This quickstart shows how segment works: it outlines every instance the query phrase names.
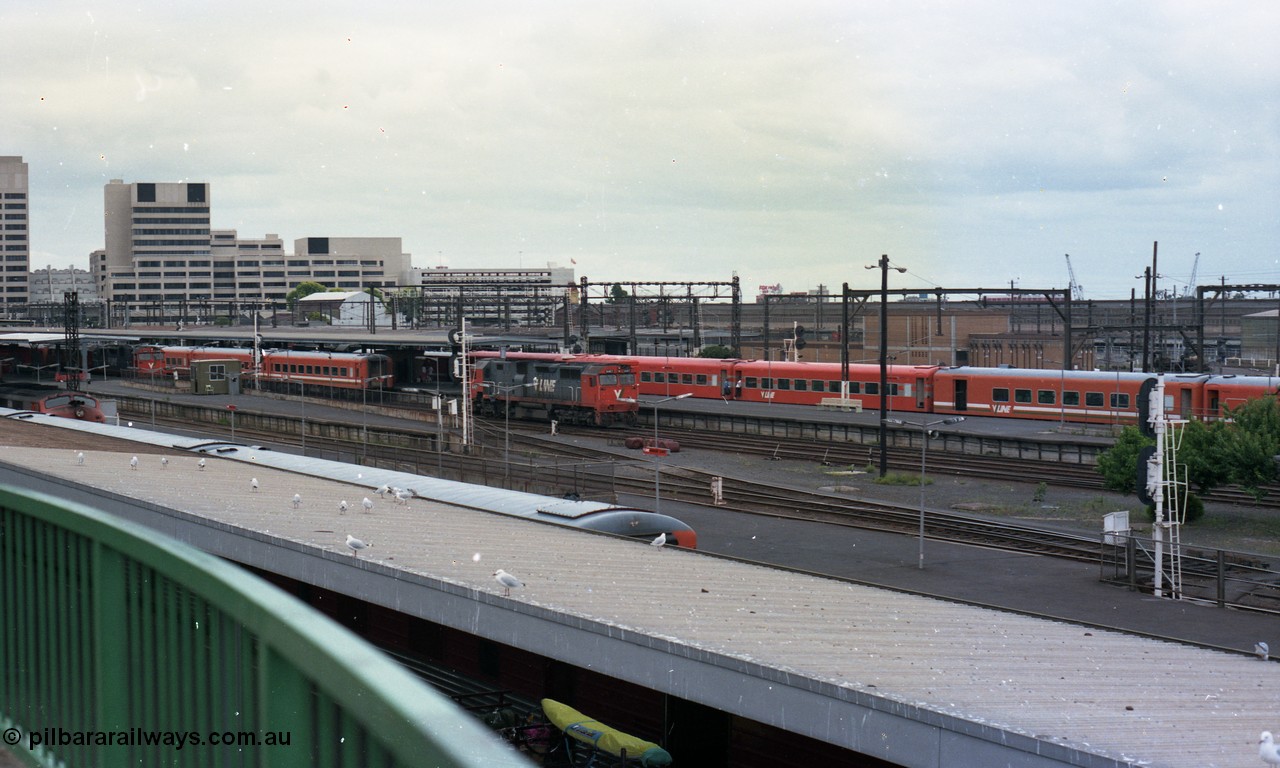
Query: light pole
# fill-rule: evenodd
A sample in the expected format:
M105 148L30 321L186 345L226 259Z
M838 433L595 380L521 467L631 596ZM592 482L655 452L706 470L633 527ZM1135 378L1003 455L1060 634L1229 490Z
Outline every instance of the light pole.
M886 423L888 399L887 352L887 324L888 314L887 309L889 257L885 253L875 265L865 265L865 269L880 269L882 274L881 287L879 363L880 367L879 406L879 475L882 479L887 473L887 427ZM893 267L900 273L905 273L907 268Z
M301 413L300 422L301 450L302 456L306 457L306 437L307 431L305 417L305 404L306 400L305 391L305 381L299 381L300 387L300 399Z
M886 421L895 425L917 427L921 429L922 438L920 487L918 549L918 569L924 569L925 515L925 491L927 447L930 436L929 429L936 426L957 424L964 421L966 417L960 416L925 422L913 422L896 419L890 419ZM882 429L886 428L886 422L882 420L881 425Z
M670 401L679 400L691 397L693 393L686 393L668 397L645 404L652 406L654 410L654 441L650 453L654 456L655 476L655 494L654 513L660 512L660 466L659 457L666 454L666 449L659 447L659 420L658 405Z
M509 481L509 398L505 398L504 403L504 481ZM486 382L480 385L485 388L495 390L500 394L505 395L513 391L534 385L530 382L510 385L499 385L492 382Z

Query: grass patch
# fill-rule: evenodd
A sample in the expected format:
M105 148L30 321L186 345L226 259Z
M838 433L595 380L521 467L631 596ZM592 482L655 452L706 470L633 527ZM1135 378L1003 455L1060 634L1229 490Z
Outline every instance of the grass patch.
M877 477L874 482L881 485L906 486L919 486L921 483L921 476L917 474L896 472L890 472L881 477ZM929 485L934 482L927 477L923 480L925 485Z

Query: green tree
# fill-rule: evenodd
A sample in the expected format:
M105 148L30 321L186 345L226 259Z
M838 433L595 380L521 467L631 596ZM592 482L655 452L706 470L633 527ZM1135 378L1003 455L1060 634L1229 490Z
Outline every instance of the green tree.
M302 298L318 292L325 292L329 290L328 286L312 281L305 281L300 283L286 295L286 300L291 311L294 309L297 301Z
M1186 466L1188 484L1193 487L1201 494L1206 494L1230 481L1226 463L1222 459L1218 446L1222 429L1226 424L1222 422L1215 422L1212 426L1200 421L1191 421L1182 427L1182 441L1177 457L1179 463Z
M1277 474L1275 456L1280 453L1280 413L1275 395L1251 401L1229 411L1230 421L1217 424L1218 438L1215 442L1217 457L1225 467L1231 481L1258 499L1265 495L1264 485L1275 481Z
M1097 469L1104 477L1104 487L1127 494L1136 492L1136 472L1138 455L1143 448L1153 444L1152 440L1142 436L1135 425L1124 428L1114 445L1098 456Z
M724 359L732 357L732 349L724 345L715 344L704 346L697 356L701 358L709 358Z
M610 292L610 297L606 300L610 303L618 303L625 299L629 298L630 294L618 282L612 285Z

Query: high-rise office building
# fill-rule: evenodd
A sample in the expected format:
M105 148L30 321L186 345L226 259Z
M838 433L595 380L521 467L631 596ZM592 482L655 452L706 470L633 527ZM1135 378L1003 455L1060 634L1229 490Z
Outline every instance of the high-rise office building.
M19 156L0 156L0 238L0 266L4 267L0 273L0 311L8 311L26 305L28 301L28 276L30 260L29 219L29 173L27 163Z
M159 301L178 298L212 298L212 237L210 223L209 185L202 183L125 183L121 180L113 180L105 186L105 249L94 253L92 260L93 273L101 298L119 301ZM192 290L192 282L204 288Z
M303 238L295 241L296 254L286 254L282 238L272 233L261 239L241 239L235 230L212 230L210 185L202 183L127 183L115 179L105 186L105 248L90 255L94 280L102 299L135 303L284 300L290 290L306 280L337 288L391 287L397 285L410 270L410 255L402 251L400 238Z

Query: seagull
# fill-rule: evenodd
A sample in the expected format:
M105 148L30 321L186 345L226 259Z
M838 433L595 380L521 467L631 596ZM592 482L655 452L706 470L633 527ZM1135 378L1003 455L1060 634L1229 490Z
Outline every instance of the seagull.
M77 464L79 465L83 465L85 460L85 454L81 451L76 454Z
M130 465L131 469L136 471L138 467L139 460L137 456L133 456L130 461Z
M295 493L292 498L292 504L293 508L297 509L300 507L302 500L300 494Z
M1277 745L1273 742L1273 737L1270 731L1263 731L1260 736L1258 752L1260 759L1265 763L1271 765L1280 765L1280 750L1277 749Z
M495 581L504 588L504 596L509 596L511 588L521 588L525 584L517 578L501 569L497 569L493 574Z
M345 514L349 506L347 500L341 500L339 506L340 514Z
M259 488L259 482L257 478L253 477L250 482L251 490L257 492Z
M349 534L346 537L346 544L352 551L353 556L358 557L358 552L363 549L364 549L371 545Z
M367 497L365 497L362 502L362 507L366 513L370 512L374 506L372 501Z
M201 458L198 463L199 470L203 471L206 466L206 462L204 458Z
M389 485L384 484L380 486L374 491L381 497L385 497L383 495L390 491Z
M169 461L168 457L162 457L161 460L162 468L167 468Z
M396 489L394 496L398 503L405 504L413 497L413 492L405 489Z
M1260 660L1267 661L1269 658L1269 647L1267 643L1263 641L1260 641L1255 644L1254 651L1257 656Z
M650 545L657 548L663 548L667 542L667 538L665 532L660 534L650 542Z

